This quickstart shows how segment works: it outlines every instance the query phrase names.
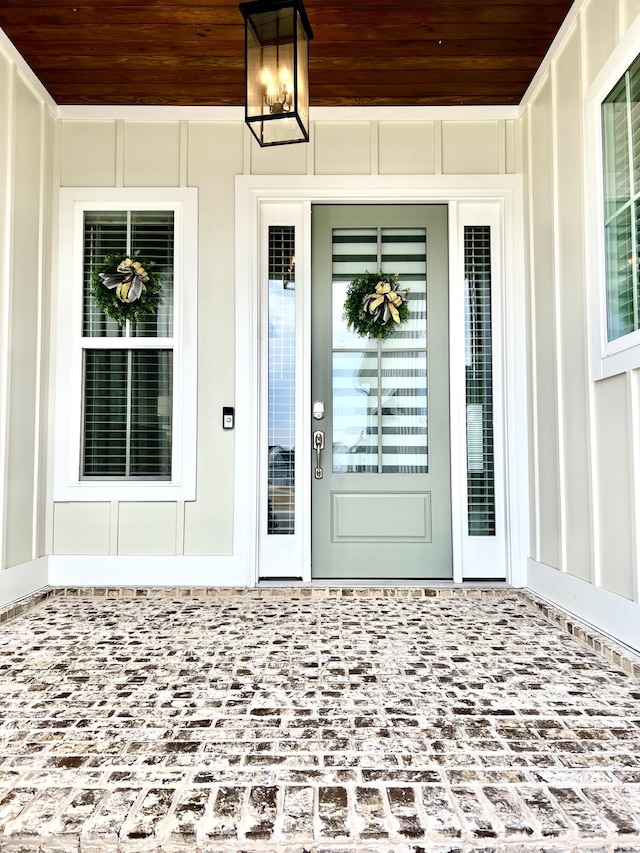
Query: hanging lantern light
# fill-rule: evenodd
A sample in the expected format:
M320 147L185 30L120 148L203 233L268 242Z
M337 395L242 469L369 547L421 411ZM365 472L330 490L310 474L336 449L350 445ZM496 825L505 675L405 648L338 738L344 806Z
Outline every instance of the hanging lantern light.
M253 0L238 5L245 21L245 66L246 84L245 121L261 147L309 141L308 41L313 38L313 33L301 0Z

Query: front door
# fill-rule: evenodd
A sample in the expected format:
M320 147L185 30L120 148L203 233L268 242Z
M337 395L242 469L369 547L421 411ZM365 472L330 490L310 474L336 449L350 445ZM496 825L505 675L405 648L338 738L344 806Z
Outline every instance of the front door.
M443 205L315 205L312 214L312 386L313 401L312 572L313 579L452 579L449 417L447 227L447 208ZM342 316L346 290L351 279L366 272L398 273L402 289L408 291L409 317L384 341L360 337L348 329Z

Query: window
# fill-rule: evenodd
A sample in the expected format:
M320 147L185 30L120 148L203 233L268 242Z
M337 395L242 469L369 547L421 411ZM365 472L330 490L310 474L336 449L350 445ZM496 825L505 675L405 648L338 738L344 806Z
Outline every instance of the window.
M640 289L638 244L640 240L640 57L631 66L605 99L602 106L604 157L604 169L607 341L613 341L634 332L640 328Z
M116 478L171 479L172 452L173 347L174 211L128 211L85 211L83 229L83 318L82 357L83 395L81 478ZM110 255L139 257L154 263L153 271L160 281L161 297L157 312L144 321L121 326L100 310L92 293L92 281L96 268ZM106 342L109 348L96 348L96 344Z
M56 388L56 444L54 498L60 500L174 500L195 498L196 390L197 195L195 190L170 190L177 198L167 200L165 190L61 190L61 243L58 285L58 368ZM133 256L153 262L153 272L160 283L161 295L157 311L144 319L121 326L101 310L92 293L92 278L107 256Z

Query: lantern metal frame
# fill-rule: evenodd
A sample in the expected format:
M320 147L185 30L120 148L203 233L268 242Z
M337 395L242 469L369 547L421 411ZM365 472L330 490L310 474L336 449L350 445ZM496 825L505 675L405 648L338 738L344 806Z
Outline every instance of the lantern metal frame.
M309 65L308 43L314 36L302 0L251 0L238 5L245 22L245 122L260 146L265 147L309 141L308 85ZM290 94L284 86L284 100L275 99L275 103L269 106L266 99L266 93L262 95L262 109L257 112L254 95L258 87L255 80L251 79L250 51L255 51L257 46L261 52L261 58L265 49L275 48L277 57L281 49L290 49L292 61L292 85ZM279 32L279 14L284 10L291 10L293 23L292 32L281 36ZM270 32L270 26L264 26L264 22L271 26L275 21L275 39L272 33L265 42L260 39L261 22L263 31ZM306 43L306 62L299 68L301 38ZM300 89L306 93L305 105L300 103ZM287 138L287 129L295 130L295 138ZM262 59L259 66L265 69ZM300 74L306 75L306 79L302 80Z

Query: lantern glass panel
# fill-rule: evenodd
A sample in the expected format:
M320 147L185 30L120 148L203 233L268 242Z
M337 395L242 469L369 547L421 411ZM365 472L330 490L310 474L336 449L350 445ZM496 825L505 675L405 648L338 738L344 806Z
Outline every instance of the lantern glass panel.
M296 15L297 27L297 50L296 89L297 103L296 107L300 121L308 135L309 113L309 98L308 79L309 57L309 44L306 32L301 19L299 15Z

